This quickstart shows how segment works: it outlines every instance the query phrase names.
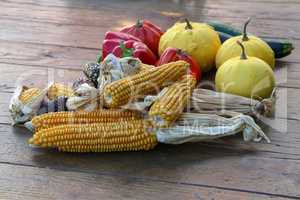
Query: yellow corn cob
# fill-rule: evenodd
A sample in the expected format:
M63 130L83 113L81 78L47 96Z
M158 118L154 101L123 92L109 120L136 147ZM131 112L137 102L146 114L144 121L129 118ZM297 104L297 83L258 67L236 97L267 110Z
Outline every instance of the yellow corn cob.
M49 87L48 94L47 94L49 99L52 100L53 100L60 96L71 97L69 96L74 96L74 92L73 89L65 85L59 83L55 83Z
M155 66L142 63L141 63L140 67L140 71L149 70L155 67Z
M161 97L158 98L151 107L149 113L150 118L152 118L156 126L161 127L167 127L172 123L180 116L187 104L189 100L193 90L196 84L196 79L191 75L185 75L182 80L178 81L167 88L165 90Z
M31 101L34 97L38 96L41 92L42 91L38 88L30 88L26 90L25 90L20 94L19 99L23 104L26 104Z
M37 116L32 119L31 122L25 125L30 129L37 131L59 125L68 124L74 124L95 123L116 122L124 120L137 119L142 119L142 115L139 111L119 110L98 110L89 112L88 111L64 112L57 112L49 113Z
M175 81L185 74L189 66L188 62L182 61L178 61L163 65L159 67L156 67L152 69L142 71L135 75L127 77L123 79L114 82L106 86L104 90L104 96L105 106L111 108L115 108L127 104L131 100L141 95L145 95L155 91L161 88L165 82Z
M68 152L101 152L124 151L128 151L149 150L154 148L157 144L156 134L152 133L152 128L150 124L143 120L131 120L118 123L105 123L83 124L72 124L56 126L51 128L39 130L29 141L29 143L37 146L53 148L58 148L58 150Z

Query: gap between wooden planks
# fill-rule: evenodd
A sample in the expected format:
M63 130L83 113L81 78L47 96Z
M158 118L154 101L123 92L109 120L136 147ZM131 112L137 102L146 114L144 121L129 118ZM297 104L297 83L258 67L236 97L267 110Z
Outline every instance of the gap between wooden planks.
M61 1L57 0L51 1L37 1L27 0L23 1L17 0L10 0L8 1L3 1L1 6L7 8L4 10L14 9L18 11L17 15L22 15L22 11L27 9L38 10L43 13L49 13L51 16L51 11L55 9L59 12L60 10L68 11L70 18L80 16L80 12L83 10L88 10L93 16L97 11L108 12L113 12L117 14L121 12L126 12L126 14L130 14L130 10L137 15L140 14L144 15L145 10L156 11L159 13L165 13L166 16L179 17L183 15L186 12L192 13L192 15L201 15L213 17L232 18L243 18L246 16L254 16L258 19L267 19L274 20L279 19L300 21L297 17L298 12L299 2L293 1L254 1L249 2L247 1L231 0L230 2L222 0L208 1L195 1L191 2L185 1L179 3L159 0L138 1L140 2L126 0L128 1L111 1L113 2L91 0L87 1L83 0L77 1ZM257 7L260 8L258 13Z
M232 175L232 171L227 171L227 174L221 173L221 169L217 170L212 167L214 173L216 171L222 176L209 177L205 176L211 172L210 167L216 164L222 167L223 162L212 162L206 161L213 158L220 159L215 155L221 152L217 151L214 155L208 154L212 151L216 150L218 144L213 144L213 147L207 149L206 147L198 149L198 146L188 145L188 150L185 146L177 147L172 147L164 146L159 148L167 148L167 152L162 151L162 153L166 153L165 158L161 157L157 157L158 161L159 162L153 163L155 165L154 170L158 176L170 168L174 171L174 165L175 167L175 173L170 173L166 175L171 176L182 176L189 171L190 176L193 174L193 169L198 169L197 162L209 162L210 164L205 165L204 168L200 168L196 175L199 176L195 177L196 181L204 178L203 182L206 184L211 182L212 180L205 181L210 178L214 179L214 185L227 185L227 182L229 182L229 186L234 186L234 188L246 188L255 189L252 191L259 191L264 190L270 192L286 194L293 194L294 197L298 195L297 191L292 189L294 189L294 184L298 183L297 175L299 175L299 171L294 169L298 169L295 165L299 159L297 153L295 153L297 150L297 146L298 136L295 134L292 138L295 143L295 147L291 144L292 142L288 140L283 143L279 144L275 143L279 149L266 150L267 153L274 153L275 155L271 156L267 159L263 159L262 164L258 160L262 158L255 154L255 159L254 159L246 153L244 151L240 152L236 156L237 161L234 166L231 162L227 165L229 169L233 169L238 168L235 166L240 166L239 170L233 174L233 176L228 177L228 174ZM74 43L75 46L80 46L76 41L76 37L70 39L66 38L60 38L67 34L73 33L79 31L80 35L79 34L75 35L78 37L81 36L90 38L90 37L94 38L94 44L98 43L98 39L95 35L89 34L85 34L90 30L88 29L80 28L79 24L74 26L66 27L69 25L63 25L62 32L58 31L58 36L53 36L54 33L45 32L39 29L41 27L46 30L56 30L60 28L59 24L51 23L41 26L41 23L33 23L33 26L28 25L32 19L26 20L25 18L24 22L20 22L17 27L24 23L25 28L23 27L16 30L20 33L13 32L16 31L12 28L12 24L14 24L14 19L10 20L5 20L5 19L0 22L5 22L7 26L11 29L5 33L12 36L9 38L18 42L24 41L28 41L33 43L48 44L56 43L56 46L62 45L55 42L61 39L68 39L62 42L66 45L72 46L70 44ZM34 154L34 158L38 157L40 159L35 159L35 164L42 164L45 158L46 160L48 156L42 155L38 155ZM279 147L288 149L295 152L289 152L288 158L290 160L282 164L282 160L288 156L284 153L279 153L283 151ZM269 184L266 189L262 184L255 185L258 180L256 178L260 176L264 177L263 183ZM183 161L191 161L189 162L185 162L189 165L188 169L178 166L178 160ZM124 166L122 165L108 165L112 163L105 163L107 168L111 167L111 166L115 167L117 172ZM26 155L21 154L24 152L20 151L20 159L22 159L22 156L28 156L31 161L32 156L32 150L27 145L26 148L30 149L30 153ZM147 172L146 168L149 166L144 166L140 169L142 173L149 173L149 171L153 170L153 164ZM132 159L132 155L135 155L130 153L126 156L122 154L120 157L122 157L121 161L126 159ZM102 165L104 161L107 161L107 156L103 155L105 158L102 160L96 160L99 162L94 162L94 165L98 166L100 162ZM170 165L167 164L162 161L168 162L169 153L177 153L172 157ZM13 155L14 150L16 146L9 146L9 150L10 154L7 155L8 157ZM184 160L183 158L190 153L195 150L195 149L199 151L195 154L192 154L192 156ZM242 180L238 180L239 176L236 174L243 172L247 175L242 176L240 177L244 177L246 181ZM78 159L71 155L73 159L69 165L74 168L77 163L73 161ZM250 175L245 173L249 168L253 167L254 164L255 172L251 171ZM273 172L277 174L279 170L283 174L278 174L274 178L270 178ZM278 17L278 12L277 14L276 11L283 10L281 6L278 10L273 10L268 7L268 9L274 12ZM219 150L224 153L220 155L226 157L226 152L223 147ZM289 30L290 26L284 27L278 32L283 33L283 30ZM171 17L168 19L168 23L173 23L176 19ZM30 33L31 30L33 30L33 36L31 39L31 35L26 34L22 35L17 35L23 33ZM227 150L230 152L228 157L235 158L234 154L232 154L232 150ZM63 2L61 1L54 1L50 4L56 5ZM258 32L261 34L269 34L269 30ZM89 48L97 48L99 47L91 47L86 45L87 43L82 43L84 47ZM133 165L137 163L131 161L131 169L136 169ZM50 20L55 19L55 15L53 16L47 16ZM74 2L73 4L69 1L69 5L61 5L64 6L74 6ZM267 23L267 27L274 28L271 21L271 25ZM144 158L140 158L139 162L145 163ZM202 15L193 14L194 19ZM21 140L18 143L12 142L11 145L21 144ZM69 155L62 154L68 157L68 158L63 157L65 156L60 157L68 160ZM17 136L13 134L20 134L19 131L12 134L11 136ZM48 159L48 162L55 161L55 159ZM119 157L117 155L116 162L120 161ZM237 20L236 24L240 25L240 20ZM58 164L60 160L56 160L54 164ZM151 16L153 15L150 11L147 16ZM273 183L278 183L283 184L278 186ZM45 54L50 57L54 54ZM260 169L261 170L267 172L259 173ZM183 169L183 174L178 172ZM220 177L223 178L220 182L218 182ZM245 159L241 159L242 156L245 155ZM281 161L280 163L275 161L276 159ZM224 146L221 141L220 147ZM137 153L142 157L144 154ZM258 166L263 166L262 169L258 168ZM164 21L159 18L155 20ZM248 148L250 147L246 147L246 152L248 152ZM281 137L277 138L282 142ZM255 186L252 185L248 186L252 182ZM248 10L248 6L245 6L246 10ZM231 12L236 15L236 12L229 11ZM285 15L279 15L281 17L285 17ZM37 20L42 20L39 16ZM95 34L99 34L96 29ZM205 174L203 175L199 172L204 172ZM135 20L135 17L132 17L132 20ZM23 137L22 139L23 143L25 141ZM248 159L248 165L245 163ZM263 20L261 23L266 24ZM229 142L230 145L234 146L233 144ZM79 4L83 2L79 0ZM54 55L55 56L60 56L58 54ZM48 167L52 164L47 164ZM34 39L39 38L38 41ZM273 162L266 162L270 160ZM97 2L95 1L88 1L91 2ZM261 24L256 27L262 26ZM201 153L205 154L204 157ZM134 170L130 173L133 174ZM74 62L75 65L78 62ZM11 132L5 132L9 134ZM63 169L65 166L63 163ZM191 178L191 177L187 177L187 179ZM11 17L16 17L14 16L8 16ZM12 139L17 139L16 137ZM242 160L245 162L240 162ZM150 177L152 175L150 172ZM202 165L203 163L198 164ZM253 181L254 178L256 181ZM225 12L223 11L221 14ZM192 164L196 164L195 166ZM254 177L253 179L250 177ZM22 51L19 52L23 53ZM66 31L66 33L63 32ZM291 135L291 133L288 134ZM184 179L184 177L181 178ZM228 180L225 179L228 178Z
M268 193L276 196L281 194L300 197L297 188L297 184L299 172L299 157L294 159L284 159L289 153L281 153L282 159L275 159L281 154L272 153L269 151L260 151L255 148L251 149L251 144L246 148L229 149L212 145L202 145L202 143L181 145L177 146L165 145L159 145L155 150L148 152L131 152L87 154L82 154L60 153L53 151L42 149L35 149L27 145L26 141L30 135L23 129L6 126L0 126L0 133L4 136L0 143L0 148L2 153L0 157L0 163L8 163L20 165L27 165L42 168L49 168L57 170L62 170L94 174L117 175L132 178L138 178L148 180L182 183L189 185L203 185L230 190L236 190L260 193ZM231 139L227 139L227 143L225 139L223 145L230 145L235 146Z
M47 13L49 9L46 6L44 12L37 9L35 13L33 10L22 7L24 14L18 17L14 16L21 12L10 12L1 19L0 22L5 29L2 32L0 39L3 39L24 42L22 41L50 44L90 48L99 48L101 39L107 30L116 30L128 23L135 23L138 14L129 11L119 12L113 9L109 11L99 10L95 13L90 13L90 9L80 10L80 15L75 13L72 19L72 10L68 16L64 9L53 11L51 13ZM286 21L255 19L249 27L249 31L258 35L277 38L287 38L293 40L299 40L298 32L300 32L300 21L285 23ZM145 15L165 28L170 26L181 17L171 17L156 13L155 13L150 9L142 11L143 17ZM195 20L218 19L236 26L241 27L243 23L242 19L218 17L210 17L206 14L202 17L198 16L200 11L196 9L194 12L187 12L182 14ZM62 21L52 22L48 20L61 19L69 19L70 22L64 25ZM232 13L243 13L243 7L240 7L241 11ZM48 21L38 20L42 18L47 19ZM101 22L101 24L95 24L95 22ZM132 9L138 9L138 7L133 7ZM226 17L226 12L222 14ZM28 15L26 12L33 13ZM115 14L116 12L120 14Z
M177 182L159 181L146 179L135 177L129 177L117 175L112 176L99 173L88 173L40 168L37 171L36 167L20 165L0 164L0 176L1 174L0 184L4 186L0 188L0 199L7 199L17 198L28 199L87 199L98 199L100 195L102 199L126 199L130 200L135 199L172 199L176 200L189 199L212 199L233 200L238 199L249 200L256 199L260 200L271 199L280 199L291 196L285 195L273 195L262 193L250 193L246 191L220 189L212 186L192 185Z

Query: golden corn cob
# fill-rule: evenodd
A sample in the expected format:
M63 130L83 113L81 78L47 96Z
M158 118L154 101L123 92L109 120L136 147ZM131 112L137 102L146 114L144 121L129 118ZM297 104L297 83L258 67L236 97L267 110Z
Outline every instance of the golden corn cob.
M92 112L84 111L80 111L70 112L72 111L64 112L57 112L49 113L37 116L32 119L31 122L26 124L27 128L37 131L43 129L48 128L59 125L68 124L74 124L95 123L118 122L118 121L134 119L142 119L142 115L139 111L119 110L97 110Z
M58 148L58 150L68 152L101 152L124 151L130 151L149 150L154 148L157 144L156 135L152 131L150 124L143 120L130 120L117 123L104 123L82 124L71 124L56 126L51 128L39 130L29 141L29 143L38 146L52 148Z
M141 63L140 67L140 71L149 70L155 67L155 66L142 63Z
M52 100L53 100L61 96L70 97L70 96L74 96L74 92L72 88L62 84L58 83L54 83L54 84L50 86L48 90L48 94L47 94L49 99Z
M128 103L133 98L137 97L140 95L145 95L155 91L161 88L165 82L175 81L185 74L189 66L188 62L182 61L178 61L159 66L161 67L156 67L152 69L142 71L135 75L124 78L120 80L114 82L106 86L104 90L104 96L105 106L111 108L115 108Z
M185 75L182 80L178 81L167 88L165 90L161 97L158 98L151 107L149 113L150 118L154 121L155 125L159 127L167 127L172 123L180 116L187 104L189 100L193 90L197 82L195 78L191 75Z
M19 99L23 104L26 104L31 101L34 97L38 96L41 92L42 91L38 88L30 88L26 90L25 90L20 94Z

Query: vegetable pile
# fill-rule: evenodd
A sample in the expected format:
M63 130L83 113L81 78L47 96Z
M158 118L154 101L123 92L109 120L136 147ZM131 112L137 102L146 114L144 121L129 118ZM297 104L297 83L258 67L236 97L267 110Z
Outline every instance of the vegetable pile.
M105 35L100 52L95 62L85 64L82 68L82 76L75 80L72 87L57 83L51 83L45 88L18 86L9 106L13 124L22 124L34 134L29 142L33 147L53 148L67 152L102 152L151 150L159 143L176 144L214 139L236 134L242 132L245 141L259 141L263 139L270 143L268 138L255 122L263 117L273 117L276 100L275 79L273 71L275 67L275 60L289 55L293 49L293 44L286 42L265 40L253 35L249 35L246 30L250 19L244 25L243 32L231 26L215 21L204 23L192 22L187 19L176 23L165 32L149 20L138 20L136 24L124 27L118 32L108 31ZM215 82L216 91L201 88L201 81L211 69L216 69Z

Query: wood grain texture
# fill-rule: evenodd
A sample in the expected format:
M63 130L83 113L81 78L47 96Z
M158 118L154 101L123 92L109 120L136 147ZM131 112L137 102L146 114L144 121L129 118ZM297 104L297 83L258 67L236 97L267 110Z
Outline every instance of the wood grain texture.
M112 1L96 0L2 0L0 4L1 8L0 21L1 26L0 37L0 183L0 199L122 199L284 199L300 199L299 187L300 183L300 107L300 84L299 80L300 72L299 64L300 60L299 14L300 2L293 0L261 0L246 1L232 0L228 1L220 0L211 1L207 0L192 1L188 0L158 1L110 0ZM80 66L87 61L94 60L105 31L110 30L117 30L122 26L133 22L140 17L150 19L165 29L183 16L198 21L213 19L220 20L239 27L248 16L256 16L248 29L252 33L271 38L287 38L293 41L296 48L292 55L277 63L276 75L279 91L276 118L269 121L265 120L260 124L271 139L271 144L243 142L240 135L209 142L179 145L160 145L151 152L83 154L60 153L54 150L38 149L28 146L27 141L31 134L23 128L9 126L8 102L17 83L44 86L52 80L69 84L80 74Z
M242 191L233 191L194 185L181 184L174 182L161 182L135 177L127 177L119 175L107 175L100 173L84 173L80 172L56 170L47 168L36 168L31 166L27 166L0 164L0 183L2 187L0 189L0 199L71 199L76 200L84 199L88 200L97 199L123 199L127 200L143 199L147 200L154 199L173 199L177 200L188 199L209 199L238 200L242 195L244 200L249 200L256 199L260 200L273 199L281 199L284 197L277 197L272 195L249 193ZM16 183L15 180L21 180Z
M12 41L41 43L42 44L53 44L67 46L90 48L100 48L100 42L107 30L117 30L121 27L129 23L135 23L136 19L139 17L149 18L160 25L165 28L170 26L176 21L184 16L188 17L192 20L203 21L211 19L221 20L241 28L244 20L235 18L214 17L204 16L199 16L202 12L202 8L195 6L195 11L189 10L183 11L183 16L170 16L165 13L172 13L172 11L156 11L158 10L149 8L141 11L140 7L143 6L143 2L137 6L133 5L129 8L130 2L126 4L128 7L120 7L120 3L115 3L123 11L114 10L114 15L107 14L104 8L107 8L102 5L101 9L96 10L97 14L90 13L90 10L86 9L80 9L80 14L75 14L77 18L69 18L74 21L66 24L54 22L41 22L37 20L29 20L25 14L22 20L17 20L13 17L8 17L0 19L0 23L6 27L0 35L0 39L4 39ZM262 36L281 38L288 38L294 40L300 39L298 35L300 31L300 21L293 21L293 23L286 23L282 20L280 21L257 19L249 27L249 31L255 34ZM65 18L66 14L66 10L60 10L55 7L57 12L47 15L48 19L57 18ZM97 21L101 22L101 25L85 26L89 24L89 21ZM39 19L40 11L33 12L31 9L27 11L36 15L33 17ZM242 13L249 8L247 7L238 7ZM64 3L69 3L73 6L74 1L68 1ZM79 18L88 20L80 23L83 20L77 19ZM16 12L9 12L14 16ZM78 38L85 38L79 41ZM248 16L244 16L245 20ZM232 12L236 14L237 12Z
M96 60L96 56L98 53L98 49L91 49L81 48L67 47L56 45L44 45L32 43L17 42L7 41L0 40L0 63L16 64L23 65L31 66L59 68L70 69L81 69L81 65L87 62Z
M243 148L224 148L225 144L234 147L235 143L233 139L228 139L224 140L222 145L212 145L203 143L191 144L187 144L178 146L166 145L159 145L155 150L148 152L133 152L86 154L59 153L52 150L38 149L34 149L28 146L26 142L30 135L28 132L20 128L13 128L9 126L0 125L0 133L4 136L5 140L0 142L0 148L2 153L0 156L0 162L13 163L20 165L26 165L72 171L77 171L85 173L101 173L109 175L116 174L129 177L139 177L147 180L168 181L186 184L192 184L219 187L228 190L239 190L251 192L266 193L274 195L285 194L291 196L300 197L298 189L299 177L299 149L292 147L295 152L291 153L285 153L282 147L277 154L275 149L263 151L257 149L264 144L245 144ZM240 137L236 143L241 143Z
M85 9L91 12L96 11L108 12L112 10L122 12L128 12L127 15L132 9L136 14L145 16L143 12L146 10L164 12L169 16L179 16L186 12L199 16L210 17L235 18L243 18L246 16L254 16L258 19L264 19L275 20L279 19L284 20L293 20L298 21L300 20L296 17L298 12L296 4L297 1L292 2L286 1L255 1L255 4L247 1L231 0L230 2L222 0L207 1L205 0L194 1L184 0L175 1L161 0L155 0L141 1L137 4L134 0L119 1L117 0L108 2L106 1L82 0L76 1L70 1L53 0L55 1L40 0L36 1L32 0L7 0L2 3L7 9L11 8L15 9L19 8L17 4L21 2L24 8L23 11L28 6L32 9L39 9L42 13L51 12L51 8L53 7L58 10L63 9L66 11L72 10L75 15L77 9ZM49 10L43 10L44 6L50 8ZM22 15L22 7L19 11ZM140 9L141 7L148 9ZM9 13L4 16L10 15ZM76 18L76 15L72 16ZM94 23L100 23L95 21Z

